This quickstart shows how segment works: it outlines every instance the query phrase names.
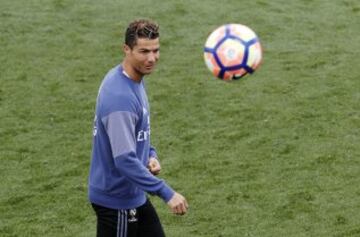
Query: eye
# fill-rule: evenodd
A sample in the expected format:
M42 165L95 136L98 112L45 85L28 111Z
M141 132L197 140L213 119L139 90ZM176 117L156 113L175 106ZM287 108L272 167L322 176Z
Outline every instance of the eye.
M147 54L151 51L143 49L139 51L141 52L139 53L143 54Z

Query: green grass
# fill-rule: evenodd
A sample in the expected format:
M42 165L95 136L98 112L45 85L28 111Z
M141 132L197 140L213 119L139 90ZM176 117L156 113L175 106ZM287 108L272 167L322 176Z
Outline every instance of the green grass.
M5 237L18 236L95 236L95 216L87 201L87 179L90 159L93 113L98 87L105 73L122 59L121 48L124 29L131 20L138 17L153 18L161 24L161 59L156 72L146 79L152 112L152 141L157 148L162 161L162 177L176 189L187 197L191 205L189 213L183 217L173 216L159 198L153 198L168 237L305 236L327 237L360 236L360 146L360 61L358 56L360 52L360 3L355 0L242 1L238 0L216 1L175 0L163 1L110 1L30 0L4 1L0 3L0 176L0 235ZM202 54L203 45L209 33L218 26L228 22L248 25L258 33L264 49L264 62L255 74L236 82L228 83L213 79L203 63Z

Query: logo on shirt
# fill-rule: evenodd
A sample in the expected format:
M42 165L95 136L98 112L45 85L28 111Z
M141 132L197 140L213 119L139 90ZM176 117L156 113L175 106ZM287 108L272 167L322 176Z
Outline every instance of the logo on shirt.
M146 117L147 121L147 129L145 130L140 130L137 135L137 141L140 142L148 140L150 136L150 117L148 111L143 106L143 117Z
M96 124L97 120L97 116L95 114L93 129L93 136L96 136L97 132L97 128Z

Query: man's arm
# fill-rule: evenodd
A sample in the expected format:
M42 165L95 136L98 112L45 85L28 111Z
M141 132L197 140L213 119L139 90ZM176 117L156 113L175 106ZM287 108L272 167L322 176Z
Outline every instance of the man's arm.
M107 132L109 138L114 160L115 167L119 170L119 172L123 175L132 183L144 191L158 195L166 202L167 202L171 199L175 192L162 180L154 176L150 172L141 162L136 156L136 143L135 126L137 118L136 114L128 111L115 111L101 119Z
M153 193L162 198L168 205L174 214L181 215L185 214L188 208L188 204L185 198L180 194L171 189L165 182L166 181L157 178L145 167L142 164L136 156L136 145L135 126L137 118L135 114L127 111L119 111L114 112L102 119L102 121L109 137L115 165L118 170L131 182L146 192ZM158 159L153 157L152 160L156 160L160 166Z

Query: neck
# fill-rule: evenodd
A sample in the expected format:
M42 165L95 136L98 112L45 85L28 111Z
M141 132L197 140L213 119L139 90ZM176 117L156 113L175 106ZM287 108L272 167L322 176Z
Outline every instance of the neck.
M139 73L125 61L122 64L123 69L127 76L132 80L139 83L140 82L141 82L143 75Z

